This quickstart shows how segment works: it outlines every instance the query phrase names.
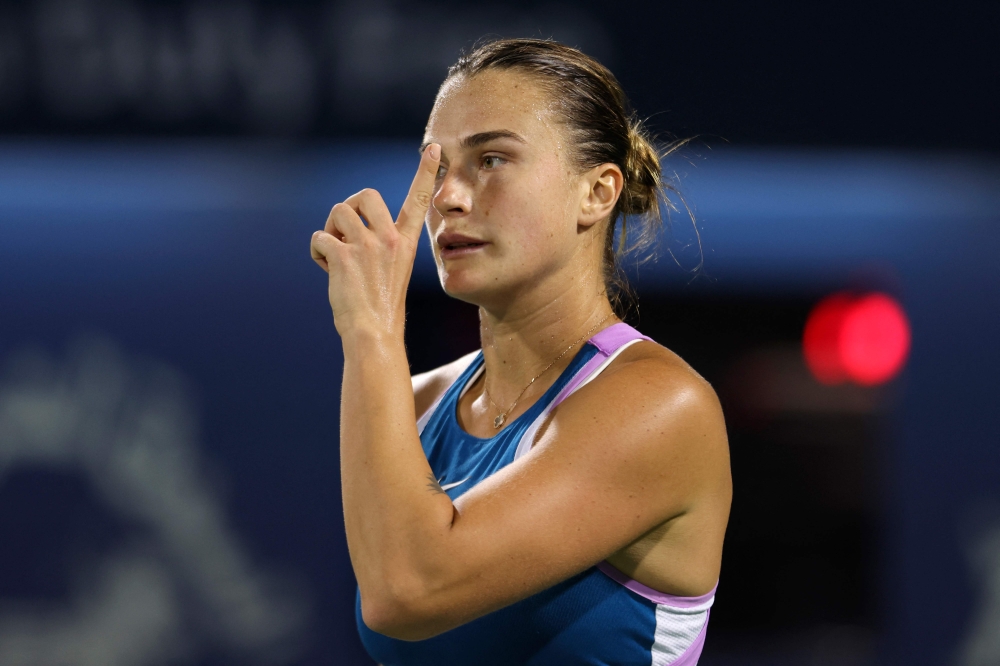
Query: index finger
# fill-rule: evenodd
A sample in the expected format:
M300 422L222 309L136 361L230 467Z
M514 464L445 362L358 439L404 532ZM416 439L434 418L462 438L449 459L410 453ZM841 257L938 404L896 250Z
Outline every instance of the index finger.
M432 143L428 145L421 157L421 161L397 219L397 228L400 232L415 236L419 234L433 197L436 178L440 162L441 148L439 144Z

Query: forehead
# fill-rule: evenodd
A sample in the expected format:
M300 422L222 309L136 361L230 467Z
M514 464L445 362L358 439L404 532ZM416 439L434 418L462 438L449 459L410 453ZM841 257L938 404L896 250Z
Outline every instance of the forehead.
M528 139L540 140L555 133L553 101L550 95L535 78L515 70L487 70L470 78L462 76L447 80L439 92L426 129L425 140L445 145L458 143L463 137L478 133L503 129L513 131Z

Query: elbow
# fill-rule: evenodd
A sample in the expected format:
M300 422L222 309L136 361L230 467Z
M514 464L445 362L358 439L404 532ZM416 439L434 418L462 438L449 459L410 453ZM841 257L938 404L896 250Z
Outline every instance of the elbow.
M366 626L373 631L391 638L407 641L417 641L433 637L450 627L443 626L442 620L433 610L426 587L414 580L383 585L377 590L361 590L361 616Z
M412 628L418 618L411 605L405 604L398 598L384 596L368 598L362 593L361 608L362 620L367 627L377 633L399 640L420 640L423 636L415 635Z

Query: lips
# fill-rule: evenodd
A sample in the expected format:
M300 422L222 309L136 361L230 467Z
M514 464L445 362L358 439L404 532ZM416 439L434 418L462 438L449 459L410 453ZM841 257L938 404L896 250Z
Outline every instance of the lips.
M463 254L473 251L488 244L487 241L462 234L454 233L442 233L437 239L437 243L443 255L447 256Z

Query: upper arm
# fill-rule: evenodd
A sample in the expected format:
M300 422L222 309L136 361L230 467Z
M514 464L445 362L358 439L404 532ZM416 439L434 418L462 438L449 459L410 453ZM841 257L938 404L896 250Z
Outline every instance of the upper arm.
M710 386L688 368L655 356L644 358L617 363L558 407L532 452L473 487L455 502L455 520L448 536L447 563L437 562L427 591L428 615L441 631L542 590L601 561L658 526L691 510L704 496L719 492L729 479L728 447L719 403Z

